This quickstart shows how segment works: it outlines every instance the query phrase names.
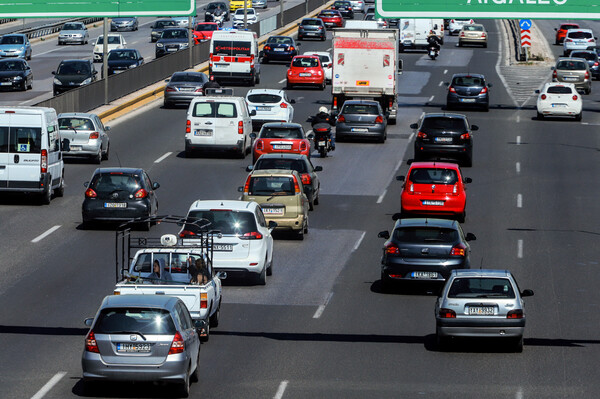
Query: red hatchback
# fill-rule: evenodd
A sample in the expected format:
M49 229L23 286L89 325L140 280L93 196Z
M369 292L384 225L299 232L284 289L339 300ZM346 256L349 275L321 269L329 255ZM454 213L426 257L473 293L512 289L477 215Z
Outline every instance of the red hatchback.
M286 123L275 122L263 124L258 136L254 132L249 136L254 139L253 150L253 164L262 154L273 153L282 153L303 154L310 158L310 151L311 149L310 142L307 138L301 125L297 123Z
M336 10L323 10L318 14L317 18L321 19L327 28L332 28L343 27L344 23L343 18L340 12Z
M198 23L195 27L193 32L194 36L195 44L199 44L201 42L207 41L212 39L213 32L219 30L219 25L214 22L201 22L203 23Z
M579 29L580 27L578 24L574 23L562 23L559 28L555 28L556 34L555 40L555 44L562 44L565 38L568 29Z
M458 165L453 163L433 162L413 162L409 169L407 178L398 175L397 180L405 181L401 196L401 210L403 218L410 215L421 216L425 215L444 216L452 216L462 223L466 216L466 197L465 184L471 182L471 178L464 178Z
M318 56L311 56L303 55L301 56L295 56L292 61L287 73L287 83L286 87L288 90L297 85L306 85L317 86L322 90L324 90L326 86L325 74L322 65Z

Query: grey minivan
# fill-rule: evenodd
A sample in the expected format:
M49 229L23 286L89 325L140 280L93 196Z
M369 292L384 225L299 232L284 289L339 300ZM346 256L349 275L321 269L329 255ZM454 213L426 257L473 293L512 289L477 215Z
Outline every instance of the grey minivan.
M82 361L84 387L86 391L93 392L95 381L158 381L176 383L180 391L180 396L189 396L190 380L197 381L199 364L200 342L197 330L204 321L194 323L183 301L176 297L161 295L111 295L105 297L95 317L86 319L85 324L91 328L86 335Z

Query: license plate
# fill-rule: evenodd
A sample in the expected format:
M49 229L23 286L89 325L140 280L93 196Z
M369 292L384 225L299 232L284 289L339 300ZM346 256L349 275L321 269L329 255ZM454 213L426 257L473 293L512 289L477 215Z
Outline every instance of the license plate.
M469 314L472 315L494 315L495 311L495 307L485 306L481 307L481 306L473 306L469 307Z
M278 145L276 144L272 146L273 149L280 150L290 150L292 149L292 145Z
M81 146L75 145L70 145L69 148L70 151L79 151L83 148Z
M368 128L352 128L351 131L354 132L368 132Z
M564 77L564 80L567 81L577 81L580 80L576 77Z
M12 82L4 82L0 83L1 86L11 86L12 84Z
M226 63L216 63L213 65L221 67L227 66L230 64Z
M556 108L563 107L567 107L567 104L556 103L551 105L553 106L551 107L558 107Z
M194 90L194 88L179 88L179 91L182 92L190 92Z
M436 272L430 272L416 271L412 273L412 277L415 278L434 279L435 279L438 277L438 273Z
M326 142L324 141L319 141L318 144L319 147L324 147L326 144Z
M306 35L308 35L313 36L317 34L313 32L312 32L307 32Z
M172 52L177 50L177 48L167 48L167 51Z
M422 203L424 205L441 206L445 205L444 204L444 201L428 200L423 200Z
M134 343L136 344L128 343L118 343L117 346L117 352L126 353L132 353L130 352L139 353L146 353L150 352L151 348L151 344L143 343Z
M264 208L262 209L264 214L273 215L283 215L284 213L284 208Z
M116 203L106 202L105 204L104 202L104 207L107 208L125 208L127 207L127 203Z
M477 100L474 99L468 98L461 98L460 101L462 102L469 103L473 103Z
M435 140L435 142L452 142L452 137L436 137Z
M233 245L231 244L214 244L214 245L213 249L216 251L225 251L229 252L233 251Z
M307 77L311 76L311 73L299 73L299 76L303 77Z
M258 111L270 111L271 109L271 107L265 106L257 106L256 109Z
M194 133L195 136L202 136L206 137L208 136L212 136L212 130L208 129L198 129L200 130L195 130Z
M275 48L274 51L279 52L281 52L285 50L282 48Z

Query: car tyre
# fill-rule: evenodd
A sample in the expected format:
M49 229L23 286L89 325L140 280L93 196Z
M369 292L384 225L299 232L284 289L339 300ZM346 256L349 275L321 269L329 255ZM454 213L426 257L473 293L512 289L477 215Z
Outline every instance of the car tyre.
M265 58L263 55L262 62L260 63L264 64L268 64L269 62L268 58Z
M210 335L210 322L206 323L205 322L206 336L200 336L200 340L202 343L207 342L209 341Z
M588 95L591 94L592 88L591 90L591 85L589 88L585 89L584 94Z
M463 45L461 41L459 39L458 43L458 47L462 47Z
M110 144L108 144L105 152L103 153L102 158L104 160L108 160L109 158Z
M450 345L450 338L445 336L443 336L436 332L436 346L439 352L440 351L446 351Z
M517 353L523 353L524 339L522 335L521 337L517 338L514 343L514 351Z
M189 397L190 389L190 375L191 371L189 368L186 373L184 381L180 383L178 389L179 397L185 398ZM191 364L190 367L191 369Z
M59 187L54 190L55 197L63 197L64 195L64 190L65 186L64 179L64 175L63 173Z
M270 261L268 268L267 269L267 276L271 276L273 271L273 259L271 259L271 263Z
M325 41L326 40L326 36L325 35L321 37L321 41Z
M25 81L21 84L20 91L25 91L27 90L27 86Z
M575 121L581 121L582 119L582 112L581 112L575 116Z
M217 309L211 317L210 315L209 322L210 326L214 328L218 327L219 323L220 315L220 302L217 308Z
M466 217L466 211L463 212L457 216L457 221L460 223L465 223Z
M324 78L323 82L320 87L320 91L321 89L322 91L325 90L326 86L326 82Z
M286 88L287 90L291 90L293 87L292 83L291 85L289 81L287 81L286 84Z
M319 197L318 194L316 198L314 198L314 205L319 205Z
M382 290L385 292L387 292L391 291L392 287L392 280L388 277L382 272L380 278Z
M50 181L48 181L48 183L46 187L46 189L41 195L41 204L44 205L49 205L51 201L52 197L52 189L50 183Z
M199 381L199 375L200 355L200 348L198 351L196 367L194 371L192 372L190 377L190 381L196 383Z
M542 113L538 112L537 113L537 120L543 120L544 116Z
M257 284L260 285L266 285L266 274L267 268L266 263L261 272L257 273L256 276Z
M466 167L472 167L472 153L468 153L470 154L465 155L463 162L463 166Z

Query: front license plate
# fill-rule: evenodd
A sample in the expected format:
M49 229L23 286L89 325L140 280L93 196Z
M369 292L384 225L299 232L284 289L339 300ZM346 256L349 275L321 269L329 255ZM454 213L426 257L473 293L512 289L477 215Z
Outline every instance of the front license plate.
M461 98L460 101L462 102L469 103L473 103L477 100L474 99L468 98Z
M435 140L435 142L452 142L452 138L450 137L436 137Z
M469 314L472 315L494 315L495 311L495 307L486 306L480 307L482 306L471 306L473 307L469 307Z
M127 207L127 203L116 203L106 202L105 204L104 202L104 207L107 208L125 208Z
M311 76L311 73L299 73L299 76L303 77L307 77Z
M290 150L292 149L292 145L278 145L276 144L272 146L273 149L280 150Z
M231 244L214 244L214 245L213 249L216 251L225 251L229 252L233 251L233 245Z
M428 200L423 200L422 203L424 205L441 206L445 205L444 204L444 201Z
M208 129L199 129L194 131L194 135L197 136L202 136L207 137L212 136L212 130Z
M0 83L1 86L11 86L12 84L12 82L4 82Z
M118 343L117 346L117 352L124 353L146 353L150 352L151 348L151 344L143 343L137 343L133 344L129 343Z
M430 272L416 271L412 273L413 278L433 279L435 279L438 277L438 273L436 272Z
M172 52L177 50L177 48L167 48L168 53L169 52Z
M354 132L367 132L369 131L368 128L352 128L351 131Z
M264 214L273 215L283 215L284 213L284 208L263 208L262 210Z

